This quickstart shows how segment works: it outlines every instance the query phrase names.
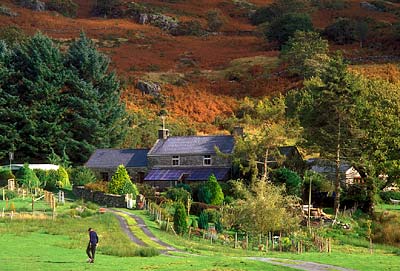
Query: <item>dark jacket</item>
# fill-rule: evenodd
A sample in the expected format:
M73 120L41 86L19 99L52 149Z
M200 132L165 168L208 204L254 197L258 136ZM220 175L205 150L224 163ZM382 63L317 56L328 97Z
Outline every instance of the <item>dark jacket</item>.
M90 239L90 243L95 245L96 244L97 244L99 239L98 238L97 233L94 231L90 231L89 233Z

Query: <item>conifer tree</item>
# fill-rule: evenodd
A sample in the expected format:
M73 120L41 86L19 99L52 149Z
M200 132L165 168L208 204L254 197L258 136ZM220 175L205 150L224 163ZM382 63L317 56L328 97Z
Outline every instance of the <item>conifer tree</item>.
M187 216L185 209L185 208L182 202L181 202L176 203L176 204L174 216L174 229L177 234L181 235L185 233L188 227Z
M115 173L112 177L111 181L109 184L109 192L113 194L119 194L119 195L132 193L134 197L138 194L138 190L135 184L133 184L126 169L123 165L119 165L116 172Z

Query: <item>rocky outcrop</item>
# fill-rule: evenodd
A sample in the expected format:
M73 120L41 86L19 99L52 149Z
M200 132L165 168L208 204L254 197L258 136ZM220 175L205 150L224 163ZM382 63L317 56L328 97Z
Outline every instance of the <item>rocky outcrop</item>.
M362 1L364 2L360 2L360 6L361 8L373 11L379 11L381 12L386 11L381 8L380 8L373 4L366 1Z
M2 6L0 6L0 15L7 15L5 16L15 17L19 15L15 12L14 12L10 9L6 7Z
M18 4L23 7L31 9L35 11L45 11L46 7L45 3L41 1L37 0L21 0L17 2L19 3Z
M156 83L139 80L136 85L136 88L140 90L144 94L146 94L154 96L159 96L160 94L161 89L160 85Z

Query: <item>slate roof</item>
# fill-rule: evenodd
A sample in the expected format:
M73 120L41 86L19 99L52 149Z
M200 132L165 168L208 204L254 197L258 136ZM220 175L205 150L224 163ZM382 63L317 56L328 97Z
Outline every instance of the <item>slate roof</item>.
M311 166L311 170L316 172L319 173L335 173L336 171L336 162L318 158L312 158L307 160L307 163ZM341 161L340 165L339 166L339 172L344 173L353 166L345 161Z
M208 180L210 175L214 174L217 180L225 180L227 176L230 169L228 168L196 168L178 169L174 169L153 169L149 171L144 180L147 181L175 181L179 180L184 177L185 180L192 181L203 181Z
M166 139L159 139L153 147L149 152L148 155L179 155L188 154L192 155L201 154L215 154L215 147L218 147L221 152L226 153L232 153L234 146L234 136L225 136L183 136L169 137Z
M85 165L90 168L115 168L122 164L126 167L147 167L147 157L148 149L97 149L91 156Z

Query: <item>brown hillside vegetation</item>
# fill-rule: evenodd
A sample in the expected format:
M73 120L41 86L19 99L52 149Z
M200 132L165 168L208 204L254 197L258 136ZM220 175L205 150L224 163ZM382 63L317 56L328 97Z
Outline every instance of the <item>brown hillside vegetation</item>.
M284 68L277 58L278 52L269 45L262 36L257 35L257 28L250 24L247 11L237 3L246 1L201 0L171 1L144 0L139 2L161 10L164 14L175 17L182 21L197 20L206 28L206 13L212 10L219 10L223 24L221 33L204 36L173 36L153 26L141 25L130 19L111 19L92 17L91 12L95 0L74 0L79 6L77 18L67 18L53 11L37 12L17 6L10 0L2 0L1 4L20 14L16 17L0 16L0 26L17 25L27 33L31 35L37 31L41 32L64 44L76 37L82 31L95 40L102 51L109 55L112 61L112 68L116 70L127 86L123 96L129 110L140 111L142 107L156 114L161 108L152 98L141 95L134 88L134 82L142 78L150 78L158 73L157 78L172 74L176 74L183 78L181 84L170 80L161 80L162 93L165 98L165 108L174 119L184 118L200 125L203 132L213 132L212 123L217 116L224 117L232 114L240 99L246 96L260 97L286 91L300 86L301 82L294 78L288 78L281 72ZM322 29L339 17L370 18L382 24L391 24L399 20L394 13L373 11L361 8L358 0L347 0L351 5L342 10L321 9L313 11L313 21L315 26ZM362 56L380 53L371 49L361 48L355 43L351 45L341 46L331 45L331 50L344 49L346 56ZM360 72L367 73L373 70L374 75L380 74L387 78L388 74L393 74L392 79L399 75L395 66L376 65L372 67L356 67ZM398 43L384 36L375 38L382 45L397 51ZM253 0L248 2L258 6L269 4L273 0ZM400 4L392 4L399 8Z

